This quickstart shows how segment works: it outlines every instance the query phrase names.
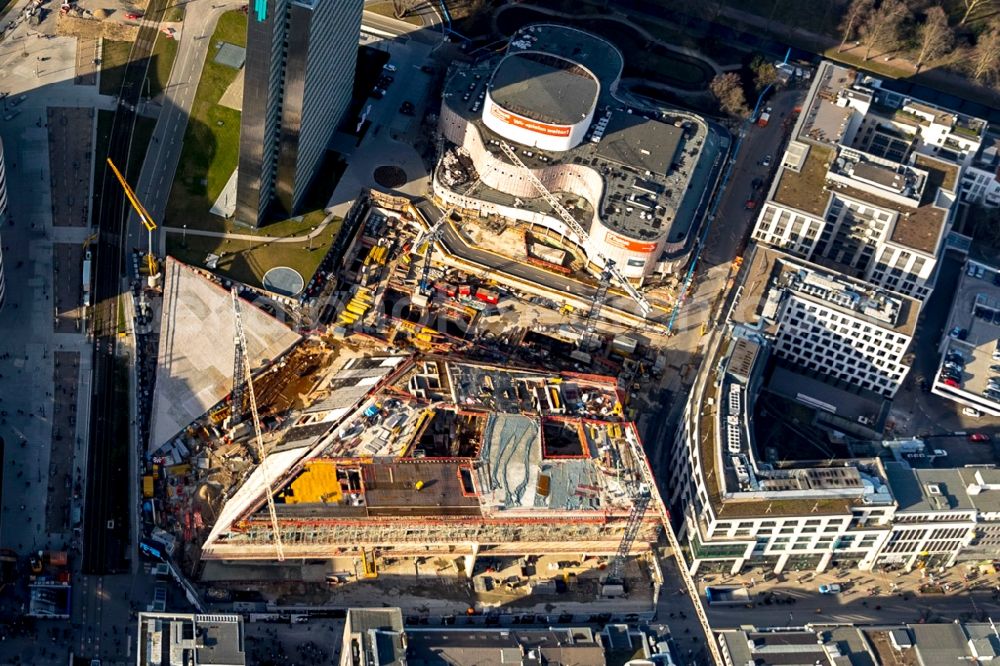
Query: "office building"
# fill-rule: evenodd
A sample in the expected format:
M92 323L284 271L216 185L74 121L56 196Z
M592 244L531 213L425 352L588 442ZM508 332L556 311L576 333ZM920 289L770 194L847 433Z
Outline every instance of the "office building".
M152 612L140 612L138 618L137 646L135 652L137 666L245 666L244 631L242 617L235 615L213 614L183 614Z
M888 397L895 394L910 368L903 359L913 336L920 304L916 300L834 272L759 244L751 249L740 294L731 313L731 321L766 336L773 344L774 354L798 366Z
M920 440L882 443L892 456L814 460L775 459L757 442L757 402L762 394L774 338L737 324L710 348L709 359L696 381L674 443L670 504L677 506L684 519L678 535L689 543L693 572L706 565L735 573L747 566L761 566L779 573L791 567L824 570L832 566L862 569L934 567L989 560L1000 542L1000 473L996 469L927 467L947 454L928 448ZM846 405L814 400L805 388L790 399L822 416L811 421L799 414L800 428L811 428L825 420L843 434L859 424Z
M985 130L985 122L921 103L882 89L879 80L827 61L820 65L754 229L753 239L891 290L923 300L931 293L937 273L937 264L950 232L960 191L967 191L963 171L976 182L972 165L995 154L981 148L980 136Z
M599 632L589 626L527 627L455 626L441 627L405 626L400 608L351 608L347 613L339 666L397 666L433 664L509 664L522 666L572 664L578 666L606 666L610 664L654 664L672 666L679 663L676 657L677 650L666 625L648 625L608 624Z
M357 56L357 42L363 6L362 0L255 0L249 12L237 188L236 220L254 227L269 219L287 218L296 212L324 159L327 146L350 103Z

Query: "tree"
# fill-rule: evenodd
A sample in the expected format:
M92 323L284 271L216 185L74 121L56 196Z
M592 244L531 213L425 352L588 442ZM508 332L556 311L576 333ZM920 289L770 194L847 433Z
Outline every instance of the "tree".
M758 55L753 58L750 67L754 74L754 82L755 88L758 92L777 81L777 71L773 63L762 56Z
M739 75L735 71L716 75L709 84L709 89L719 102L721 109L731 115L739 117L746 117L749 113Z
M843 35L841 44L838 48L838 53L843 51L845 45L853 36L855 32L865 21L872 9L875 0L852 0L844 15L840 25L840 29Z
M965 7L965 11L963 17L960 22L960 25L965 25L974 11L981 9L988 9L994 4L994 0L963 0Z
M979 35L973 54L973 76L979 83L991 83L995 81L1000 70L1000 24L994 23L989 29Z
M880 6L873 12L869 14L866 21L861 27L862 42L866 49L864 61L870 60L873 48L880 47L889 50L896 46L899 40L903 23L909 15L909 10L901 0L883 0Z
M918 71L925 62L934 60L950 51L954 43L954 35L948 24L947 14L941 6L933 6L926 12L925 20L918 30L920 47L916 62L916 67Z

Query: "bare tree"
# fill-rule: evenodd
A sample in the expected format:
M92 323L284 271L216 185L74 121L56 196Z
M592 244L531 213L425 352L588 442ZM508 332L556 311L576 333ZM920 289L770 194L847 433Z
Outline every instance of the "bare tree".
M973 54L973 77L981 83L991 83L997 80L1000 70L1000 24L994 23L989 29L979 35Z
M926 13L924 23L918 28L919 40L919 51L915 65L918 71L925 62L934 60L950 51L954 43L954 35L948 24L948 16L941 6L933 6Z
M852 0L845 13L841 22L840 27L843 36L842 41L838 49L838 53L843 51L846 43L853 38L855 32L864 22L873 7L874 0Z
M995 0L963 0L965 7L965 11L959 25L964 25L969 20L972 13L980 9L986 9L994 7Z
M861 28L862 42L866 48L865 61L870 60L873 48L880 47L889 50L898 44L903 23L910 13L907 7L902 0L883 0L880 6L873 12L869 14L867 19Z
M721 109L732 116L746 117L749 112L739 76L735 71L716 75L709 84L709 89L719 102Z

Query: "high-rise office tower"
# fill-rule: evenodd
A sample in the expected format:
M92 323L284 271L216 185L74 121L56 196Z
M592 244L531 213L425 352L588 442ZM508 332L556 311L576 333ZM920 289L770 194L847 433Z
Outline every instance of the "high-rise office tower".
M8 201L7 194L5 164L2 139L0 142L0 227L6 223L8 211ZM6 290L4 269L3 264L2 249L0 249L0 310L4 308Z
M253 0L249 13L237 191L236 221L256 226L267 217L288 217L296 212L322 161L329 141L350 103L355 70L363 0Z

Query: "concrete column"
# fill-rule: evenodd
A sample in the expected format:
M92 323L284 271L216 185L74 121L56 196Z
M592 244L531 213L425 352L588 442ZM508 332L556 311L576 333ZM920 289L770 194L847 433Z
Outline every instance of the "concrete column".
M689 567L689 574L692 578L696 576L699 567L702 560L698 558L694 558L691 563Z
M827 569L832 558L832 552L825 552L822 556L816 570L819 574L823 572Z
M745 558L737 558L734 562L732 567L730 571L730 575L738 575L745 563Z
M472 552L464 556L465 572L468 579L473 577L474 568L479 548L478 544L474 544L472 547Z
M784 569L790 556L790 553L783 553L779 558L774 569L774 573L781 573Z

